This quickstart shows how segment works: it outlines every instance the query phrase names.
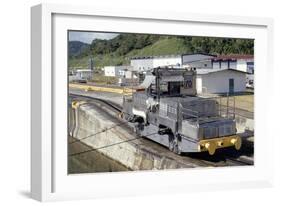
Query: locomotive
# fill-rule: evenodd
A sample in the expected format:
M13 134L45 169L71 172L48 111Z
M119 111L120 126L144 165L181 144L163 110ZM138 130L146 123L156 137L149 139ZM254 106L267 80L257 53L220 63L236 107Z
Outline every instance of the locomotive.
M241 138L236 134L235 109L233 114L229 106L229 98L227 98L227 103L222 106L217 98L206 98L197 95L196 88L196 68L179 68L157 67L147 74L143 82L135 92L130 96L124 96L123 101L123 116L129 123L133 125L137 135L148 138L167 147L175 153L179 154L184 153L207 152L212 156L218 148L234 147L238 151L241 147Z

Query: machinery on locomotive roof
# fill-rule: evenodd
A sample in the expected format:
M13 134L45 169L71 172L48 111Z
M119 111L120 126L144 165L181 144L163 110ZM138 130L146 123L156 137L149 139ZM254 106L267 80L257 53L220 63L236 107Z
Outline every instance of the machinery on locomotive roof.
M222 105L219 98L205 98L197 96L196 89L196 69L172 68L163 68L159 67L152 70L151 74L147 74L139 89L133 93L131 97L124 96L123 101L123 117L133 125L134 123L135 131L138 135L143 136L166 146L172 151L178 154L185 152L199 152L208 151L210 155L213 155L217 149L227 147L235 147L238 151L241 146L241 139L236 133L235 110L235 102L233 107L230 107L228 97L226 104Z

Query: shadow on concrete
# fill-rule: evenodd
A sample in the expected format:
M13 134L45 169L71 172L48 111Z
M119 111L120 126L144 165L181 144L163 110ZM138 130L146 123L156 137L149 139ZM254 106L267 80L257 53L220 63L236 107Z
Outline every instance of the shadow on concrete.
M31 195L30 191L25 191L21 190L23 191L18 191L18 193L22 196L27 198L31 198Z

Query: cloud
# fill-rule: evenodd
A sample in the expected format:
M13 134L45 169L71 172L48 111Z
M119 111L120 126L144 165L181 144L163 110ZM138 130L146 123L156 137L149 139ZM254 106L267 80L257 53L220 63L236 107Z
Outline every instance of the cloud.
M93 32L86 32L74 31L70 31L69 34L69 40L72 41L79 41L87 43L91 43L93 39L107 39L105 40L111 39L117 36L119 34L117 33L111 33Z

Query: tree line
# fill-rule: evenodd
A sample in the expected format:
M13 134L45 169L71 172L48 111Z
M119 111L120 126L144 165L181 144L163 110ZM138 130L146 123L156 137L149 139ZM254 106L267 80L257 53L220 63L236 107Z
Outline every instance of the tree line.
M139 50L151 45L162 39L170 39L175 38L180 39L184 47L186 53L199 53L218 54L216 55L225 54L254 54L254 40L250 39L221 38L217 37L202 37L180 36L154 35L155 34L121 34L110 40L95 39L89 46L79 53L78 58L90 55L98 55L113 54L119 56L123 56L134 50ZM157 53L161 56L161 51L153 51L154 54Z

